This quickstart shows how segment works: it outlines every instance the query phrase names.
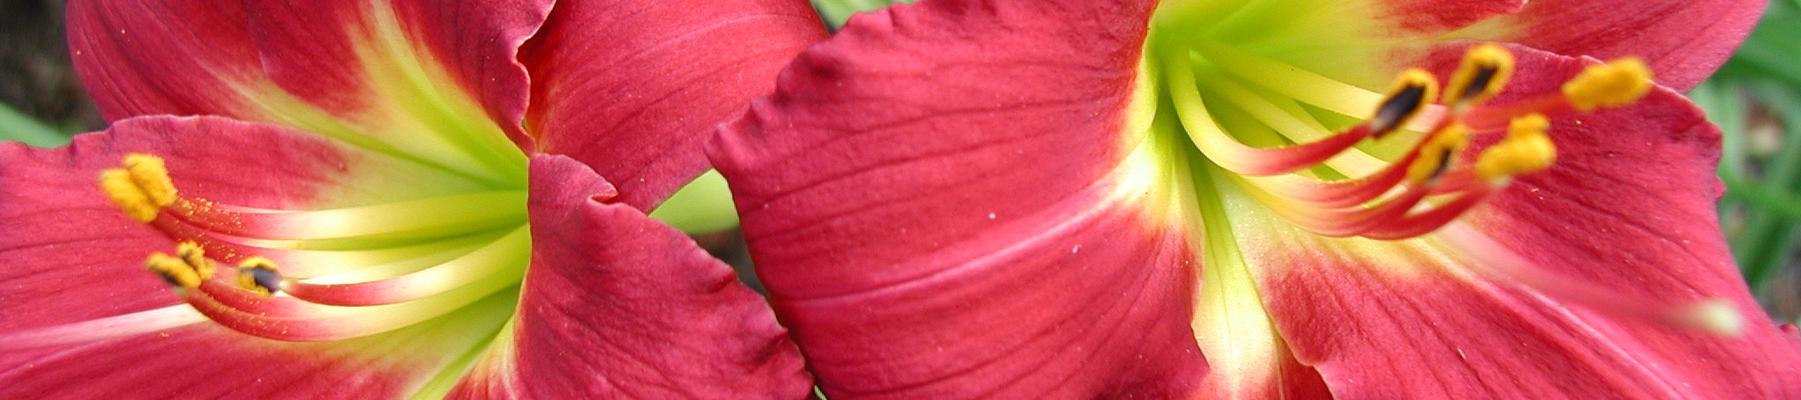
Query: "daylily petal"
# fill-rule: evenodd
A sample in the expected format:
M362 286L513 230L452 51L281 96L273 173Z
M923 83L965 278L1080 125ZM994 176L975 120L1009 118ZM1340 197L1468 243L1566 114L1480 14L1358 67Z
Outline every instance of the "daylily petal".
M1465 219L1426 238L1394 242L1321 238L1290 227L1229 185L1220 185L1238 245L1282 337L1302 363L1316 367L1336 396L1352 398L1433 398L1485 394L1504 397L1785 398L1801 394L1801 348L1786 339L1759 309L1734 269L1716 222L1712 203L1720 189L1711 167L1718 157L1718 133L1693 106L1668 89L1657 89L1633 107L1590 114L1554 116L1550 134L1557 147L1557 164L1545 172L1524 176ZM1529 94L1549 92L1592 62L1515 47L1521 66L1509 93ZM1744 320L1741 332L1725 336L1682 325L1686 307L1707 299L1722 300ZM1607 299L1584 298L1584 291L1615 293L1650 302L1611 307ZM1666 307L1665 320L1624 308ZM1502 109L1521 96L1502 95L1493 106ZM1476 155L1492 138L1465 152Z
M192 325L148 331L138 335L89 342L63 348L4 352L0 359L0 398L31 398L49 395L72 398L108 398L162 396L185 398L396 398L411 395L429 378L436 375L478 343L491 337L502 322L510 302L498 297L471 306L466 311L380 335L334 342L280 342L247 336L216 325ZM160 296L173 298L164 290Z
M537 31L551 9L551 0L377 0L373 1L332 1L297 3L254 1L245 3L249 30L269 79L292 95L335 114L356 119L355 113L371 106L371 92L382 91L383 78L414 80L401 87L426 96L411 101L435 101L433 94L461 102L460 96L474 97L489 118L527 149L530 145L520 128L529 92L526 72L516 59L519 47Z
M220 115L290 126L378 151L400 153L491 182L523 181L524 158L519 149L530 143L520 126L528 94L525 71L515 60L516 48L535 30L548 11L548 4L518 4L495 1L470 1L440 4L408 0L310 3L301 6L277 2L147 1L83 1L70 4L70 39L77 69L109 119L155 114Z
M1189 326L1194 275L1193 240L1181 215L1183 171L1165 157L1171 149L1148 133L1155 104L1138 61L1150 3L1072 0L1021 2L924 2L856 16L835 37L807 51L783 73L776 94L754 101L750 115L723 129L708 153L733 187L748 242L778 312L797 337L828 398L1009 398L1178 397L1195 389L1206 370Z
M95 184L100 169L116 167L126 152L112 149L117 141L102 135L83 135L69 145L73 152L39 151L14 142L0 145L0 194L0 240L7 244L0 251L0 261L11 267L0 268L0 314L0 331L9 333L137 312L180 303L175 297L166 294L167 285L141 270L141 263L150 252L173 248L174 243L145 225L132 222L110 202ZM155 144L138 142L136 147L146 150ZM115 268L89 268L95 265L107 265ZM135 139L127 134L119 135L127 139ZM204 157L192 162L206 162Z
M153 154L164 160L183 195L254 207L294 207L342 205L429 193L394 186L390 172L433 182L431 172L336 145L316 137L273 126L208 117L155 117L123 119L106 132L79 136L67 149L31 149L15 144L0 145L0 223L0 264L0 316L0 397L29 397L49 392L84 397L153 392L210 397L207 393L245 393L257 397L318 395L294 381L309 376L347 383L345 394L404 394L456 357L443 349L466 348L499 327L499 319L457 315L392 333L335 344L287 344L249 337L212 325L186 305L155 275L143 270L143 259L153 251L172 251L175 243L150 225L128 219L96 185L101 169L116 167L127 153ZM411 343L384 350L375 349L385 341ZM449 335L426 335L431 329L451 329ZM118 365L133 365L132 373L119 373Z
M1657 74L1658 81L1679 91L1686 91L1706 78L1725 61L1758 21L1765 7L1763 0L1534 0L1519 13L1488 21L1455 35L1461 38L1518 43L1559 54L1589 56L1603 59L1630 56L1642 57Z
M545 27L520 53L531 73L533 101L527 121L543 152L567 155L588 164L620 188L620 201L648 211L708 167L700 147L718 123L739 113L750 98L771 91L777 71L806 46L824 38L826 31L806 0L682 0L678 1L560 0Z
M241 2L200 0L180 1L119 1L77 0L69 2L67 12L67 33L74 66L101 112L110 121L141 115L169 114L180 115L237 115L251 107L247 98L232 86L233 81L259 76L258 56L248 33Z
M452 394L464 398L803 398L812 388L798 351L760 297L738 282L730 269L681 234L628 205L607 202L615 192L611 186L587 166L563 156L537 156L532 161L531 227L534 239L532 266L526 276L515 324Z

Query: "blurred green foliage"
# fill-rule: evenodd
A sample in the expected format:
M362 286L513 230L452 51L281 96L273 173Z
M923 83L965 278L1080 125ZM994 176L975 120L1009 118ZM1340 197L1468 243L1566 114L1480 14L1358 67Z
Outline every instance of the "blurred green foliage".
M916 0L812 0L812 4L831 29L835 30L846 22L850 16L856 13L876 10L895 3L910 3Z
M40 122L35 118L18 111L7 105L0 103L0 142L22 142L29 145L40 147L54 147L67 143L70 138L70 133L62 131Z
M1795 295L1798 289L1792 272L1795 262L1797 229L1801 224L1801 137L1801 59L1801 0L1772 0L1762 21L1734 56L1715 76L1689 94L1725 132L1719 174L1727 190L1719 205L1723 225L1736 258L1748 283L1771 307L1788 309L1777 313L1794 319Z

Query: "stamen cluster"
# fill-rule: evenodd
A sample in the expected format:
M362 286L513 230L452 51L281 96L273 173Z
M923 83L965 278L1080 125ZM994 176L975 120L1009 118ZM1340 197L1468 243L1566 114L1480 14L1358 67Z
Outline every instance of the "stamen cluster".
M517 286L529 259L530 243L520 210L502 205L523 203L523 192L477 193L362 207L312 211L273 210L224 204L180 195L162 157L145 154L125 155L120 167L101 171L98 184L108 197L131 219L150 225L179 243L174 255L155 251L145 259L145 268L174 287L186 302L218 324L252 335L291 341L335 340L386 332L436 317ZM235 261L235 279L216 279L218 266ZM277 266L276 256L296 263L287 268Z

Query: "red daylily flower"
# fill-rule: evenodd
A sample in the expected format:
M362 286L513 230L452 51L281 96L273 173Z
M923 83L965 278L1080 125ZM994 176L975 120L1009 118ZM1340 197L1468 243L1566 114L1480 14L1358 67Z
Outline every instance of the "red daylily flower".
M723 129L708 153L731 184L759 273L829 398L857 398L1793 398L1801 395L1801 346L1763 316L1736 272L1716 222L1718 131L1680 94L1718 66L1759 16L1761 1L1228 1L924 0L853 18L839 34L803 53L745 118Z
M805 397L812 389L798 353L761 299L683 234L645 214L708 167L699 143L752 96L769 90L779 66L825 33L806 2L797 0L665 1L332 1L328 2L106 1L72 1L68 15L75 64L112 126L53 151L0 145L0 304L0 398L211 397L289 398L486 397Z

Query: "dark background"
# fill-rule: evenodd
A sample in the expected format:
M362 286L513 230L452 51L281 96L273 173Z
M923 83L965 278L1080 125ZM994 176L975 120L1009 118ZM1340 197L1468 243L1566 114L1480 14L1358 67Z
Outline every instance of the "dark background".
M0 49L0 101L15 109L65 131L86 131L100 128L104 122L87 98L70 64L63 32L63 0L0 0Z

